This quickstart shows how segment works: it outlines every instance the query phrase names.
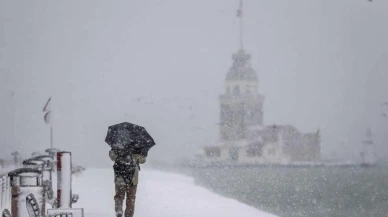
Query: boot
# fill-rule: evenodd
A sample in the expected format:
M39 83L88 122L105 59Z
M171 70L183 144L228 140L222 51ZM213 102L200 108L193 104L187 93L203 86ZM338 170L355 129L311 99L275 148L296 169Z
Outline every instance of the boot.
M123 212L121 211L120 211L116 213L116 217L122 217L123 216Z

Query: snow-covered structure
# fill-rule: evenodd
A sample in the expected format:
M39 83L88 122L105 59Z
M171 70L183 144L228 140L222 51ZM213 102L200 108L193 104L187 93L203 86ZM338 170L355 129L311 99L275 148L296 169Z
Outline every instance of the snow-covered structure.
M237 53L233 55L233 63L227 74L225 81L225 92L219 96L220 104L220 143L203 148L205 161L212 162L218 162L233 161L237 163L282 163L297 162L316 161L320 160L320 134L319 130L314 133L302 133L291 125L267 125L263 124L263 105L265 97L258 93L258 78L256 73L250 64L250 60L251 56L240 49Z
M226 162L240 164L276 163L281 164L285 164L297 162L315 162L320 160L320 134L319 130L314 133L301 133L293 125L265 125L261 124L254 126L247 126L248 124L241 122L246 134L236 139L223 139L217 144L211 145L204 147L202 159L206 162L211 163L221 163Z
M59 216L63 217L83 217L83 208L72 208L72 205L78 201L78 195L72 193L72 171L71 152L55 152L56 156L54 161L54 152L51 153L51 156L47 155L38 156L23 161L23 167L11 171L7 171L4 175L0 176L0 212L3 217L25 217L29 216L42 217L55 217ZM56 191L57 193L57 198L55 198L53 188L53 180L57 185ZM56 173L56 178L51 174ZM52 209L47 209L47 204Z
M240 48L233 56L233 63L227 73L225 81L225 92L219 96L220 104L220 143L204 147L202 158L206 162L222 162L229 161L237 163L280 163L314 161L320 160L320 135L319 130L315 133L302 133L293 126L289 125L266 125L263 123L264 117L263 106L265 97L258 92L258 77L256 72L250 64L251 55L245 52L243 48L243 32L242 28L243 6L242 1L240 1L240 7L237 11L237 16L240 20Z
M220 96L220 143L204 147L203 160L210 162L218 162L233 161L237 163L284 163L295 162L320 161L320 132L306 133L302 133L292 125L267 125L263 124L263 109L264 97L257 92L258 83L256 74L247 62L250 57L241 50L234 57L234 63L227 76L226 82L226 92Z
M255 71L250 64L250 55L245 53L242 49L233 55L233 64L227 74L225 81L225 93L220 95L220 107L221 111L220 120L220 126L221 140L226 141L243 139L249 135L249 127L261 125L263 124L263 110L264 96L259 94L257 90L258 88L258 79Z
M0 214L3 216L9 216L11 212L11 202L12 198L11 193L11 188L10 179L7 174L0 174Z

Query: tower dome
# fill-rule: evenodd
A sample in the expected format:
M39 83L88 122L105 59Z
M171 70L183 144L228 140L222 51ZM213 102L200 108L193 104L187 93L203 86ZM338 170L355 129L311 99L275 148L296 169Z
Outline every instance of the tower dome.
M229 70L226 77L226 81L257 81L257 75L255 71L250 64L250 58L251 58L250 54L246 54L242 49L233 55L233 64L231 68Z

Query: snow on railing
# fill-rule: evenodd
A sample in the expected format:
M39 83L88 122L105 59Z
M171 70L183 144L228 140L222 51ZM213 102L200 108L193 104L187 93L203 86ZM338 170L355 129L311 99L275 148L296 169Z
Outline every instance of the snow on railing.
M72 174L82 172L84 168L77 168L77 171L72 171L71 152L59 152L56 150L48 156L39 156L23 161L23 167L12 171L6 174L0 176L0 217L50 217L61 216L83 217L83 208L76 209L72 208L72 203L76 203L79 197L72 194L71 184L72 178ZM46 203L50 203L53 209L46 209ZM54 189L58 184L57 195L54 195Z
M4 175L0 176L0 197L1 195L0 202L0 210L2 217L8 217L10 216L11 204L11 191L10 180L8 176L9 175Z

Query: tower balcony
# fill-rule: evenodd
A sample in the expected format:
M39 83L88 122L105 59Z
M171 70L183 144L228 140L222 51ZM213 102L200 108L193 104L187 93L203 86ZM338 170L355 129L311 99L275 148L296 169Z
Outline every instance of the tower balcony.
M256 94L250 93L245 93L243 94L223 94L219 96L219 100L222 102L236 102L243 101L260 102L264 102L265 98L264 95L259 94L255 93Z

